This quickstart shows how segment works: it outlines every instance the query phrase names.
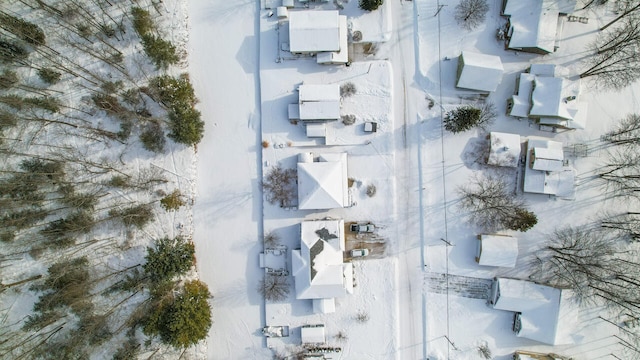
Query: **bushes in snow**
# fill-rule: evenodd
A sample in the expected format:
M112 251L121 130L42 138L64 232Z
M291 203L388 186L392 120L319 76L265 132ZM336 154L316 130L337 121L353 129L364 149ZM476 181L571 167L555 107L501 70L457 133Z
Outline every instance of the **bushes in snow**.
M377 9L383 4L384 0L360 0L359 3L359 7L363 10L369 11L373 11Z

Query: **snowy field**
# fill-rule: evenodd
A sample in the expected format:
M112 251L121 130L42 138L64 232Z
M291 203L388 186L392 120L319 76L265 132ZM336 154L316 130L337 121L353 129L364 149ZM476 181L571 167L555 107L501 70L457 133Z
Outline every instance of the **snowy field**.
M473 32L460 29L452 17L456 2L446 4L439 13L436 1L387 1L379 16L359 16L352 0L346 3L345 13L353 18L352 27L372 36L371 40L383 42L374 56L356 61L349 67L317 65L313 59L282 59L280 33L285 31L260 3L247 1L230 4L190 1L189 65L207 127L207 135L198 148L198 191L194 214L199 273L214 293L214 322L208 342L208 359L271 358L268 346L292 352L299 343L301 324L325 323L329 345L343 347L342 359L479 359L478 346L487 345L496 359L508 359L514 350L551 351L578 359L605 358L619 347L612 326L599 322L597 311L585 312L580 317L582 345L550 347L517 337L511 331L512 314L488 308L485 301L429 291L435 275L445 273L488 280L495 276L527 276L527 260L558 224L582 224L613 204L604 200L599 188L588 182L589 173L603 158L597 147L599 136L623 115L640 111L637 84L618 93L598 91L587 81L583 82L581 98L589 104L587 129L558 133L541 132L535 124L503 115L507 100L514 92L517 75L534 63L560 64L570 76L578 75L586 48L599 27L614 16L610 9L575 13L591 18L588 24L566 22L557 53L542 56L503 50L494 33L506 21L498 15L501 1L492 0L486 22ZM541 195L524 195L540 222L531 231L518 235L520 250L517 270L508 271L479 267L474 261L477 229L468 225L458 207L456 187L466 184L478 169L466 156L471 144L486 135L475 130L456 135L441 131L442 112L471 101L474 94L454 87L457 57L463 49L500 56L506 70L499 88L488 97L501 114L489 130L553 139L568 146L578 143L593 144L589 156L569 159L578 172L578 186L575 199L568 201ZM290 250L297 247L300 221L330 216L351 221L370 220L378 224L387 243L385 258L355 262L357 285L355 293L337 301L335 314L313 315L309 301L290 298L282 303L265 303L255 288L264 271L257 266L264 232L277 232ZM259 185L262 175L274 166L293 167L300 152L331 153L348 152L348 172L358 182L350 191L356 206L327 212L284 209L263 200ZM325 147L305 137L303 128L287 121L287 105L297 101L296 87L303 82L317 84L354 82L359 92L342 106L365 117L383 119L381 131L363 142ZM289 339L267 341L259 331L263 326L286 324L293 329ZM374 198L365 197L363 187L373 182L379 190ZM364 324L353 319L360 310L371 315ZM337 332L346 332L348 340L336 339Z

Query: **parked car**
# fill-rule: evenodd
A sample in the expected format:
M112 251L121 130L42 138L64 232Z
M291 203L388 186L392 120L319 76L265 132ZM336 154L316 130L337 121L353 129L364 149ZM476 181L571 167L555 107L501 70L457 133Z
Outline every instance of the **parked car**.
M363 233L371 233L375 231L375 225L371 223L356 223L350 225L350 229L352 232Z
M369 249L354 249L350 251L351 258L352 257L363 257L368 255L369 253Z

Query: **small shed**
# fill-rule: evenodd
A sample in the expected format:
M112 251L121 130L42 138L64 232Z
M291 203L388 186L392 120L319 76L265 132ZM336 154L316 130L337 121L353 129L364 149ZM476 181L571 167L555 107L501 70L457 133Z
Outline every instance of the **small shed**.
M517 167L520 158L521 148L520 135L500 132L490 132L490 151L487 164L496 166Z
M478 243L477 254L475 259L478 264L484 266L507 267L511 268L515 267L518 253L518 249L517 238L508 235L492 234L482 234L478 236Z
M314 325L305 325L301 327L301 338L303 344L322 344L326 343L325 328L324 324L316 324Z
M500 57L498 56L463 51L459 57L457 72L457 80L456 87L461 88L481 91L484 92L491 92L496 90L501 81L504 70Z

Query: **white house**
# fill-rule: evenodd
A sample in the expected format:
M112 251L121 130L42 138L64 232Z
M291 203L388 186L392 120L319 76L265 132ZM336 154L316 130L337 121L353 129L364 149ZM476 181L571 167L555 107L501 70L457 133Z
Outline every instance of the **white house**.
M520 158L521 148L520 135L500 132L490 132L490 145L489 156L486 164L497 166L517 167Z
M339 15L338 11L332 10L306 10L302 11L288 11L289 23L289 52L300 54L318 54L317 59L318 63L329 64L343 64L348 62L348 54L347 33L348 33L346 16Z
M297 165L298 187L298 209L328 209L345 207L349 205L349 199L347 181L347 153L321 154L316 160L311 153L303 153L299 155L299 161Z
M513 330L517 336L552 345L557 345L578 343L581 339L575 335L578 312L577 306L570 301L573 294L571 290L555 288L538 284L528 281L504 278L495 278L492 284L491 293L489 302L494 309L510 311L515 313L514 318Z
M524 192L545 194L568 198L573 197L575 192L575 182L576 170L565 164L564 158L563 145L562 143L545 139L530 138L527 143L526 165L524 176Z
M295 282L296 299L312 299L315 313L329 313L335 311L334 298L342 297L353 292L353 272L352 263L343 263L343 253L345 249L344 220L325 219L327 220L302 221L300 235L301 241L299 250L292 250L292 272Z
M461 88L489 92L495 91L501 81L504 70L502 63L499 56L489 55L464 51L462 52L458 59L457 76L457 80L456 87Z
M503 8L502 15L508 18L508 29L505 37L506 41L506 47L510 49L541 54L546 54L556 51L556 43L558 33L562 28L564 16L574 11L576 6L576 0L530 0L526 1L518 0L503 0Z
M529 67L528 72L519 75L516 86L516 92L507 102L507 114L515 117L535 119L539 124L568 129L584 129L586 125L587 104L579 101L580 87L580 81L557 77L555 65L545 64L540 64Z
M478 243L477 252L475 260L480 265L486 266L505 267L511 268L515 267L518 254L518 247L517 238L508 235L492 234L482 234L478 236Z

